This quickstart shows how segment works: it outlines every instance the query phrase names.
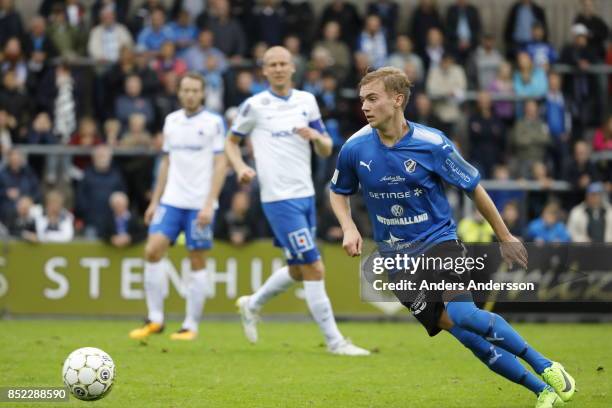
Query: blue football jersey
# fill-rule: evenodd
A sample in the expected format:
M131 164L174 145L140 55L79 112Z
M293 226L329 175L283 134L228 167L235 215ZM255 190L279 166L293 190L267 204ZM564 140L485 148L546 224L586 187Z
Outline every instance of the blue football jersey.
M382 253L405 252L412 254L421 253L436 243L456 238L456 227L444 189L444 183L448 183L468 192L473 191L479 183L480 173L463 159L453 144L441 131L408 121L409 132L392 147L384 146L376 131L368 125L352 136L341 149L331 186L333 192L344 195L352 195L361 189L373 227L374 239Z

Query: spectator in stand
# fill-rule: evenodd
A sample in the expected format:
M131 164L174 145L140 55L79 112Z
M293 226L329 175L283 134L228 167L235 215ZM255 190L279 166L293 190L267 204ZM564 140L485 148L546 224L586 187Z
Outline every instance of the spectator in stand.
M141 1L139 7L131 14L132 16L129 21L128 26L132 35L136 38L138 35L146 26L150 25L154 11L157 9L161 9L165 13L165 9L163 5L163 0L145 0Z
M506 143L503 123L493 115L492 110L491 95L486 92L479 92L477 103L477 110L469 119L468 126L471 163L479 169L483 179L490 178L493 172L493 166L503 161L504 151L504 147Z
M459 104L463 99L468 86L464 69L459 65L455 63L453 56L449 53L445 53L439 65L431 68L428 75L426 86L427 92L432 98L436 98L434 102L434 110L436 114L444 123L444 127L452 134L461 114Z
M54 125L53 131L61 142L67 143L70 137L77 127L77 120L82 114L85 108L85 104L83 92L84 88L81 80L66 63L61 63L54 68L49 69L41 81L38 91L37 98L38 106L52 117L52 121Z
M308 0L292 0L290 1L284 0L279 2L281 3L281 12L284 14L283 19L283 23L285 35L285 39L289 36L296 37L300 43L305 45L305 48L310 49L316 33L316 18L312 1ZM232 15L236 16L235 11Z
M113 147L117 146L120 138L121 130L121 122L116 119L107 119L103 124L104 138L105 144L109 145L109 146Z
M441 34L444 29L444 25L436 4L435 0L420 0L412 15L410 27L411 27L410 36L414 41L417 53L425 54L426 48L431 46L429 36L430 31L435 28ZM429 66L426 62L427 67Z
M110 244L117 248L125 248L131 245L142 242L146 237L146 229L137 217L130 212L130 205L128 196L123 192L117 191L112 193L109 199L109 203L112 213L111 217L107 220L101 233L101 237Z
M138 35L137 40L137 47L138 51L143 52L150 56L158 55L157 54L165 42L173 40L173 32L166 24L166 15L164 9L159 7L152 9L150 23L146 25Z
M32 170L27 163L22 152L18 149L13 149L8 152L6 162L6 166L0 170L0 222L7 223L15 214L17 201L23 196L29 196L35 201L40 201L40 192L39 181Z
M91 117L83 117L79 122L78 130L73 134L68 143L68 145L93 148L92 147L104 143L98 132L96 121ZM79 170L85 170L91 163L90 157L78 155L73 157L73 163Z
M130 7L131 0L95 0L91 9L91 21L95 24L99 24L100 10L107 7L111 8L115 12L117 21L124 25L127 24L127 18Z
M537 102L533 100L527 100L525 103L525 114L523 118L517 121L511 133L510 142L513 163L512 164L514 176L521 178L531 178L531 170L534 162L545 162L547 151L551 144L551 140L547 126L539 117L539 110Z
M502 97L514 97L514 88L512 80L512 66L507 62L502 62L499 67L498 72L496 77L487 89L493 96ZM496 101L493 105L493 111L496 116L504 122L507 127L511 127L514 122L515 114L515 104L511 101Z
M593 50L588 46L588 29L582 24L575 24L571 29L573 39L572 43L565 45L562 50L560 61L561 63L570 65L573 69L572 73L566 76L564 81L565 85L565 95L567 96L572 114L572 126L574 138L582 138L585 128L591 125L597 125L600 119L600 88L598 85L596 76L586 72L592 64L597 63L597 56Z
M6 111L11 122L11 128L13 128L14 138L17 143L22 143L24 134L28 124L31 120L30 118L31 112L31 102L29 96L24 90L18 86L17 76L14 71L8 71L3 74L2 80L3 88L0 88L0 108Z
M229 241L233 245L238 246L242 245L255 238L258 234L258 230L255 215L249 194L245 191L239 190L233 194L230 208L221 216L216 228L215 235L221 239Z
M596 130L593 139L593 151L612 151L612 115L608 115L607 119L601 127Z
M564 179L572 185L571 203L574 205L578 203L583 199L586 188L592 183L601 179L600 174L596 165L590 159L591 150L589 145L586 141L580 140L574 144L573 158L566 167Z
M544 28L545 40L548 32L545 12L543 8L539 6L532 0L517 0L511 8L507 18L504 33L504 38L506 43L506 47L509 57L513 57L516 52L524 47L528 43L533 40L532 35L532 28L534 24L538 23Z
M163 84L166 80L166 76L171 73L177 76L180 76L187 72L187 65L184 60L176 55L176 49L173 42L167 41L161 47L159 55L150 62L151 69L156 72L159 81Z
M155 119L153 107L149 99L142 96L142 81L138 75L129 75L125 81L125 92L123 96L118 97L115 103L115 117L120 120L123 126L127 126L127 122L130 115L134 113L140 113L144 114L146 118L147 126L152 125Z
M93 165L87 168L83 178L77 187L76 206L78 216L81 217L85 225L85 236L90 239L97 238L105 228L105 221L111 217L111 212L109 204L109 199L112 193L116 191L125 191L125 185L123 177L119 171L112 166L112 149L104 145L100 145L95 147L92 153L92 159Z
M556 178L560 178L564 163L569 155L568 145L569 139L569 128L568 130L569 116L566 107L565 99L562 92L561 77L559 74L552 72L548 75L549 90L546 96L545 105L545 115L547 124L552 140L552 153L555 169L554 173Z
M290 35L285 38L284 43L284 47L291 53L293 62L295 66L295 71L293 77L293 81L297 84L301 84L306 70L307 62L306 58L302 54L302 40L296 35Z
M46 32L46 20L40 16L35 16L31 18L29 25L29 30L21 40L24 52L28 60L28 78L27 83L28 93L34 95L39 83L43 76L45 69L49 66L49 61L57 56L58 52Z
M45 112L40 112L34 119L31 126L28 130L26 141L29 144L52 145L58 142L57 138L52 131L52 124L49 115ZM29 163L40 177L50 184L54 184L57 180L59 173L60 157L53 155L46 155L44 156L35 156L29 159Z
M179 13L176 21L169 23L169 27L172 33L172 40L175 44L177 49L177 54L182 57L183 52L196 43L198 35L198 28L192 23L190 15L187 10L183 9Z
M115 63L119 60L120 50L124 47L133 47L133 40L131 34L123 24L116 22L115 13L112 7L108 6L100 10L100 24L94 27L89 34L88 49L89 55L98 63Z
M7 160L8 154L12 148L12 137L11 132L16 128L16 122L15 118L8 114L4 109L0 109L0 164L4 164Z
M603 183L598 182L590 184L587 188L585 200L581 203L572 209L569 215L567 226L573 242L601 242L612 243L612 207L605 198L606 194Z
M122 147L135 147L148 148L151 143L151 135L146 128L146 119L144 115L139 113L134 113L128 117L128 129L121 137L119 144Z
M8 39L13 37L22 38L24 31L20 14L14 9L14 0L0 0L0 48L3 48Z
M574 20L574 24L583 24L587 29L589 34L588 37L588 45L593 51L595 55L597 55L598 59L603 60L606 53L605 46L608 35L609 29L606 23L602 18L598 16L598 10L596 10L593 0L581 0L581 10Z
M230 5L228 0L216 0L210 4L208 12L199 16L196 22L197 26L201 29L208 29L213 32L214 46L220 50L234 64L240 63L247 51L247 41L242 27L238 21L231 16L230 9Z
M366 8L366 15L370 15L374 14L380 17L382 25L385 29L387 38L391 40L396 38L396 32L397 20L400 14L399 11L399 7L397 2L392 0L375 0L369 2Z
M553 46L549 42L545 41L545 33L544 28L541 24L537 23L532 26L532 40L527 43L524 48L531 58L535 66L541 68L547 72L549 71L549 67L557 61L558 57L557 53Z
M367 16L364 24L364 28L358 37L357 50L368 55L372 67L376 69L380 68L385 64L388 54L387 39L379 16L374 15Z
M255 7L253 15L253 30L249 32L251 43L258 42L264 42L270 46L281 45L283 39L285 35L285 17L283 8L280 7L280 0L260 0L260 5Z
M18 37L10 37L4 46L2 58L0 61L0 68L2 73L13 72L14 75L15 87L21 91L25 90L28 73L27 61L23 52L20 41Z
M540 217L529 223L526 234L527 241L542 243L549 243L570 242L571 238L563 222L560 221L560 209L558 203L554 202L549 202L544 208Z
M80 32L79 28L71 25L67 19L66 10L65 6L61 3L55 3L52 8L52 12L49 18L50 23L48 27L47 33L54 46L58 51L59 55L63 57L74 57L79 55L83 55L86 37Z
M347 87L354 88L358 85L362 77L367 73L370 66L369 61L368 55L362 52L355 52L353 55L353 60L352 69L349 73L344 85Z
M350 48L345 43L341 41L341 33L342 29L337 21L328 21L323 27L323 39L315 44L315 48L320 47L325 48L333 58L334 64L333 68L339 81L342 82L346 77L350 69L351 57Z
M463 242L470 243L489 243L494 242L495 234L491 226L484 218L479 211L474 209L472 216L464 218L458 223L457 230L457 235Z
M508 229L513 236L520 237L522 236L522 229L520 219L520 213L518 205L516 201L510 201L505 204L501 213L502 218L506 225Z
M66 243L72 241L74 234L74 216L64 207L65 197L59 190L50 190L45 196L45 201L44 212L42 212L35 217L35 223L36 235L26 235L28 241L44 243L48 242L59 243Z
M462 64L468 60L471 53L477 48L481 33L481 24L480 15L477 8L466 0L456 0L456 2L448 8L446 18L446 30L450 48L454 52L458 59Z
M225 94L226 98L225 104L226 108L233 107L237 107L241 105L244 101L252 95L251 90L253 82L253 74L248 70L242 70L237 73L235 81L235 87Z
M85 19L86 9L81 0L64 0L66 12L66 17L68 24L72 27L76 28L79 32L83 32L87 30Z
M324 7L321 17L321 28L331 21L336 21L342 29L341 32L341 39L346 45L352 49L356 48L357 39L362 27L362 22L358 11L355 5L348 1L342 0L332 0L329 4Z
M389 57L386 64L403 70L408 62L413 65L416 71L416 78L418 82L424 81L425 77L423 62L420 56L413 52L413 44L411 39L406 35L400 35L396 37L395 50Z
M227 63L226 58L222 51L215 47L214 46L214 35L212 31L204 28L199 34L197 43L188 48L184 53L183 59L186 61L188 69L202 73L206 72L206 67L208 58L216 58L219 68L224 72L227 68Z
M35 221L36 215L42 211L42 209L39 205L35 205L31 197L27 196L22 196L17 200L15 216L8 220L8 224L9 234L14 238L31 241L35 240L36 236L36 225Z
M169 71L165 76L163 84L163 89L155 95L153 102L156 114L156 124L155 129L162 129L166 116L172 112L180 109L177 95L179 76Z
M442 31L437 28L431 28L427 34L427 43L425 49L420 53L424 64L424 70L427 77L431 68L438 66L445 52L444 41L444 37Z
M513 85L515 94L520 97L531 98L541 98L546 95L548 88L548 84L546 74L544 70L534 65L532 60L528 53L521 50L517 55L517 69L513 76Z
M524 191L518 189L514 190L506 188L498 190L491 189L488 191L491 198L499 211L502 211L504 207L507 203L512 201L521 202L523 201L526 195ZM504 164L499 164L494 167L493 174L493 179L497 182L503 185L511 181L511 173L509 167Z
M419 93L414 97L415 101L415 112L413 116L408 116L416 122L423 125L442 130L442 131L446 132L445 126L440 119L436 114L432 108L432 103L430 98L424 93Z
M487 33L483 35L480 44L473 54L468 64L468 74L472 86L481 90L489 90L495 80L501 65L504 61L502 54L495 47L495 41L492 35Z

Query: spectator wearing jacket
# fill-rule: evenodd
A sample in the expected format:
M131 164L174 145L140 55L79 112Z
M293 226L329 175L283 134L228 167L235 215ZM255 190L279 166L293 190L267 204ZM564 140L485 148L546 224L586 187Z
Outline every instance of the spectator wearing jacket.
M567 226L573 242L612 242L612 206L605 199L605 191L603 183L596 182L589 185L586 191L585 200L571 210L568 220Z

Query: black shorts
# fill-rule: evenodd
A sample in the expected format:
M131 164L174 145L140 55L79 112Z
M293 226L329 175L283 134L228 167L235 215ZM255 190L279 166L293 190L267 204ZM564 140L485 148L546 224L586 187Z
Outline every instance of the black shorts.
M443 260L444 267L440 268L440 265L432 261L430 268L420 268L412 274L408 273L398 272L389 277L389 280L397 283L401 281L413 282L415 290L395 290L394 294L403 305L408 308L413 315L425 328L430 336L434 336L441 331L438 324L440 317L445 309L444 302L460 294L470 292L460 289L461 286L466 287L470 277L469 270L458 273L453 269L446 268L454 259L466 257L466 249L459 240L451 240L439 243L425 252L422 258L439 258ZM442 290L420 289L424 281L429 285L445 283L446 289Z

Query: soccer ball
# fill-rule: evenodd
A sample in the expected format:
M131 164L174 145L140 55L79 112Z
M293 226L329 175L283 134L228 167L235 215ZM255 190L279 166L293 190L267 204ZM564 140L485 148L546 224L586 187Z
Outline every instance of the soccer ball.
M91 347L85 347L73 351L65 360L62 371L62 377L65 384L76 398L89 401L100 399L109 393L112 387L115 376L115 366L111 357L106 353L100 349Z

